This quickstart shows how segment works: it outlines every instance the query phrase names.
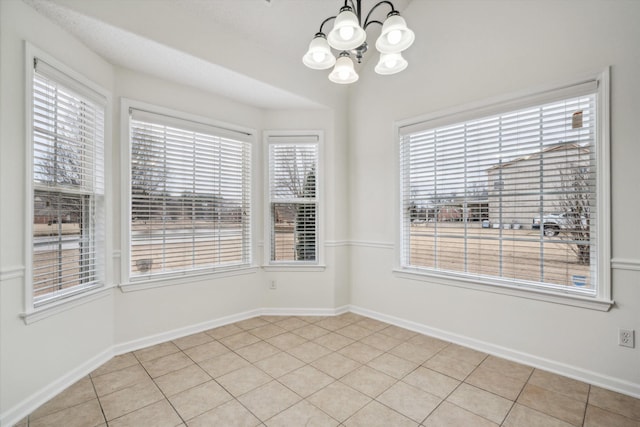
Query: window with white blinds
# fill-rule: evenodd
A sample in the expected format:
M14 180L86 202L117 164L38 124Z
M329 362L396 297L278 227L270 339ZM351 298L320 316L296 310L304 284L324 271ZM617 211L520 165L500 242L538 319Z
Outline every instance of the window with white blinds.
M400 128L400 156L402 211L401 263L403 268L426 272L436 272L492 284L534 288L584 296L598 296L598 257L603 238L598 232L600 219L598 181L601 170L598 110L598 81L594 80L523 102L515 109L456 122L438 119Z
M33 173L32 190L33 208L31 269L31 279L34 307L104 285L104 143L106 99L89 88L41 60L35 58L32 88L32 167Z
M196 273L249 266L251 262L251 148L250 135L188 120L135 109L130 109L130 260L129 271L131 279L153 278L173 274Z
M318 264L318 198L317 185L319 140L317 136L293 136L279 137L274 135L267 138L268 144L269 183L270 255L270 263L301 263Z

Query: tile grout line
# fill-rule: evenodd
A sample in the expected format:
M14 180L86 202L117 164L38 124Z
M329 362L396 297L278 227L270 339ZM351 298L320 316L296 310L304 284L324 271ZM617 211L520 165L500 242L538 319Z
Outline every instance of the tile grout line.
M136 352L131 352L138 362L138 363L145 372L154 385L162 395L164 399L172 408L178 416L182 422L186 425L185 421L180 414L169 400L162 389L160 388L143 363L135 353ZM160 400L155 401L136 409L121 415L111 420L106 420L106 414L104 414L107 426L113 421L135 412L142 409L146 408L161 401L163 399L158 399ZM180 348L178 352L172 353L152 359L148 360L147 362L182 352ZM132 387L133 385L124 388L123 389ZM171 340L166 342L170 342L175 345ZM113 393L109 393L104 396L106 396ZM113 392L114 393L120 390L118 390Z
M319 336L312 339L296 334L295 331L309 325L306 325L301 327L286 331L296 335L306 340L306 342L299 345L303 345L307 343L313 343L329 350L331 352L326 355L313 360L311 362L307 362L299 358L292 354L287 350L278 349L283 353L287 354L305 364L304 365L287 373L282 375L281 377L289 374L305 367L310 367L314 369L319 369L312 365L313 362L329 355L336 353L340 354L337 350L333 350L320 344L315 342L315 338L316 339L321 337L332 333L336 333L336 330L331 330L321 326L315 325L316 321L314 324L308 324L310 325L314 325L327 331L327 333ZM302 396L285 384L278 379L266 372L265 373L271 377L273 381L277 381L276 382L295 394L301 399L298 401L270 417L269 419L265 420L261 420L263 424L270 419L271 419L282 413L301 402L305 402L310 405L317 409L332 419L336 419L335 418L322 409L318 407L312 403L308 401L309 397L314 395L325 389L331 385L339 381L339 380L327 374L320 370L318 370L322 373L329 376L333 381L325 386L315 391L306 397ZM341 426L344 424L338 420L339 426ZM254 365L254 363L247 360L250 364ZM262 339L263 342L267 342L266 340ZM254 390L252 390L244 394L249 393ZM343 384L347 387L349 385ZM298 346L294 346L294 348ZM256 418L261 419L257 417L257 415Z
M349 417L346 421L356 415L360 411L373 402L375 402L404 417L412 421L415 421L406 415L378 400L379 397L396 385L409 375L419 369L426 361L420 364L404 375L400 378L396 378L379 370L374 367L368 365L368 363L383 355L387 354L398 358L411 363L416 363L391 353L391 349L392 350L403 344L408 343L411 338L402 339L401 342L386 350L383 350L378 348L362 342L362 340L377 333L380 333L390 338L395 339L395 337L384 334L380 332L392 325L390 325L377 331L369 330L371 333L362 338L355 340L354 338L354 343L360 343L366 345L375 349L382 352L381 354L377 356L365 363L361 363L357 361L361 366L366 366L376 371L389 376L395 380L395 382L379 393L369 402ZM441 402L421 421L417 424L422 424L435 409L439 406ZM334 332L352 339L352 338L342 334L340 334L339 329ZM351 388L348 384L343 384ZM408 384L406 385L412 386Z
M586 419L587 411L589 406L589 402L591 397L591 388L592 388L591 384L588 384L588 389L586 402L585 403L585 407L583 415L583 421L582 425L583 427L587 420Z
M449 402L446 400L463 384L469 384L465 382L468 377L488 358L487 354L476 366L473 370L466 375L463 380L458 380L457 378L449 377L454 379L460 383L445 397L441 401L427 416L420 424L424 424L425 421L446 401L449 403L456 406L463 410L467 411L482 418L487 419L483 417L457 405L455 403ZM425 363L446 349L452 343L450 343L424 362ZM456 358L451 357L455 360Z
M246 332L255 337L259 339L259 341L240 347L234 350L229 347L214 337L212 337L214 341L218 342L226 348L230 352L236 355L246 361L251 366L253 366L263 372L271 378L271 381L275 381L277 382L291 391L299 397L300 397L300 400L296 401L294 404L289 406L271 417L272 418L276 416L280 413L299 403L301 401L305 400L305 398L299 395L294 391L289 389L285 384L283 384L267 372L254 365L258 362L263 359L253 362L249 360L245 357L237 352L237 350L248 347L255 344L262 342L269 344L266 340L256 335L251 333L251 329L256 329L261 326L247 329L243 329L243 331L238 333ZM263 386L264 384L246 392L239 396L236 396L221 384L213 377L207 372L210 378L214 381L233 398L231 399L234 400L244 408L263 424L267 420L263 420L249 408L240 401L239 397L247 394ZM191 356L185 355L188 357L194 362L194 364L204 371L206 371L201 365L190 357ZM286 352L278 347L279 353L284 353ZM290 331L286 330L280 334L275 335L273 336L281 335ZM225 374L225 375L243 368L239 368ZM299 359L296 359L306 364L304 366L310 365ZM201 414L198 414L196 417L208 412L207 410ZM269 325L274 325L274 322L270 322ZM217 406L218 408L227 402ZM236 334L231 334L229 336L238 335ZM308 339L307 342L311 342ZM295 358L292 354L291 356ZM204 360L209 360L208 358ZM285 353L290 354L288 352ZM194 386L193 388L198 386ZM261 325L266 326L268 325ZM211 408L214 409L216 408ZM185 423L186 425L186 420Z
M526 386L529 382L535 371L535 367L528 376L527 379L518 394L512 402L512 404L509 410L500 424L500 426L503 426L506 421L513 410L518 401L519 398L522 394Z
M244 408L263 424L263 421L240 401L235 395L230 392L227 388L211 375L197 362L192 358L188 354L184 353L192 362L206 373L209 377L213 381L227 393L231 396L231 399L214 407L192 417L188 420L192 420L212 410L216 409L225 404L234 400ZM247 361L252 367L254 364L216 338L211 336L215 342L219 343L223 346L230 352ZM246 332L255 337L259 338L249 332L250 328L246 330L241 328L243 330L235 334L231 334L227 336L237 335ZM188 425L186 420L183 419L181 415L174 406L174 409L178 414L185 425ZM199 384L181 391L180 393L193 389L201 385ZM239 349L246 347L253 344L249 344L238 348ZM243 368L239 368L223 375L225 375ZM198 346L193 346L192 349ZM218 356L213 356L211 359ZM209 359L205 359L202 361L209 360ZM206 343L200 345L206 345Z
M588 383L584 383L588 386L587 398L585 402L585 406L583 412L582 421L580 426L584 426L586 422L586 411L589 405L589 400L591 392L592 385ZM570 422L561 419L551 414L530 406L524 403L519 403L521 405L525 407L565 423L570 424ZM531 384L533 387L537 387L542 389L548 392L555 393L567 398L576 402L581 402L576 399L561 392L549 389L539 385ZM532 372L526 382L518 396L518 399L522 393L536 370L540 370L537 368L533 368ZM569 377L560 376L567 379ZM515 403L518 403L517 400L516 399ZM620 413L615 415L621 415Z
M100 408L104 421L104 422L108 427L108 423L104 409L96 388L93 380L93 378L90 374L88 375L87 375L90 381Z

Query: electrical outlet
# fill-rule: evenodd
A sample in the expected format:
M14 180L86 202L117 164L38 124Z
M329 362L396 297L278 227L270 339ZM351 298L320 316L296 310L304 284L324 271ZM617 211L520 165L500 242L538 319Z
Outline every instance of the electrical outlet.
M274 290L278 289L277 288L277 284L275 280L271 280L269 287L269 289Z
M635 347L634 330L620 329L619 330L619 345L622 346L633 348Z

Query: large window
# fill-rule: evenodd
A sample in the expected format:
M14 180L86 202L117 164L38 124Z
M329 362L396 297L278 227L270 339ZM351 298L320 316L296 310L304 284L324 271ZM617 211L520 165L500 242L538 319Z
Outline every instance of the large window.
M600 99L598 79L521 100L492 114L467 112L463 120L458 116L433 119L400 127L402 212L402 267L406 270L429 272L492 284L512 286L587 297L603 297L606 277L602 251L607 245L601 224L605 217L602 200L608 195L600 193L598 184L608 171L604 165L606 154L599 108L606 102Z
M268 144L269 194L269 219L270 263L318 264L318 177L319 139L318 135L295 135L285 136L273 134L266 137Z
M135 109L130 109L130 148L129 155L130 177L129 187L130 197L129 239L130 249L128 270L131 281L178 274L216 271L247 266L251 264L251 135L247 132L230 130L199 122Z
M106 99L89 88L38 58L34 58L34 68L32 84L32 214L32 241L30 282L34 307L104 285L104 140Z

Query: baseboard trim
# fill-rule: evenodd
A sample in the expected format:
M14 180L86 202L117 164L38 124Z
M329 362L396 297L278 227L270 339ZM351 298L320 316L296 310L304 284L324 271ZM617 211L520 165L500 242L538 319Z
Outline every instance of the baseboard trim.
M334 309L332 308L317 309L311 308L266 308L262 309L262 315L285 316L331 316L343 314L349 311L349 306L347 305Z
M429 327L423 324L397 317L384 314L357 306L351 305L349 311L423 334L461 345L499 357L538 368L630 396L640 399L640 385L562 363L504 347L477 340L461 335L455 334L436 328Z
M117 344L113 347L115 355L119 355L134 351L154 345L180 338L189 335L251 318L262 314L262 309L256 309L239 313L192 325L153 335L119 344Z
M0 415L0 426L12 426L17 423L29 414L58 394L84 377L97 368L111 359L115 355L112 348L108 348L84 363L78 366L32 395L24 400L19 404Z

